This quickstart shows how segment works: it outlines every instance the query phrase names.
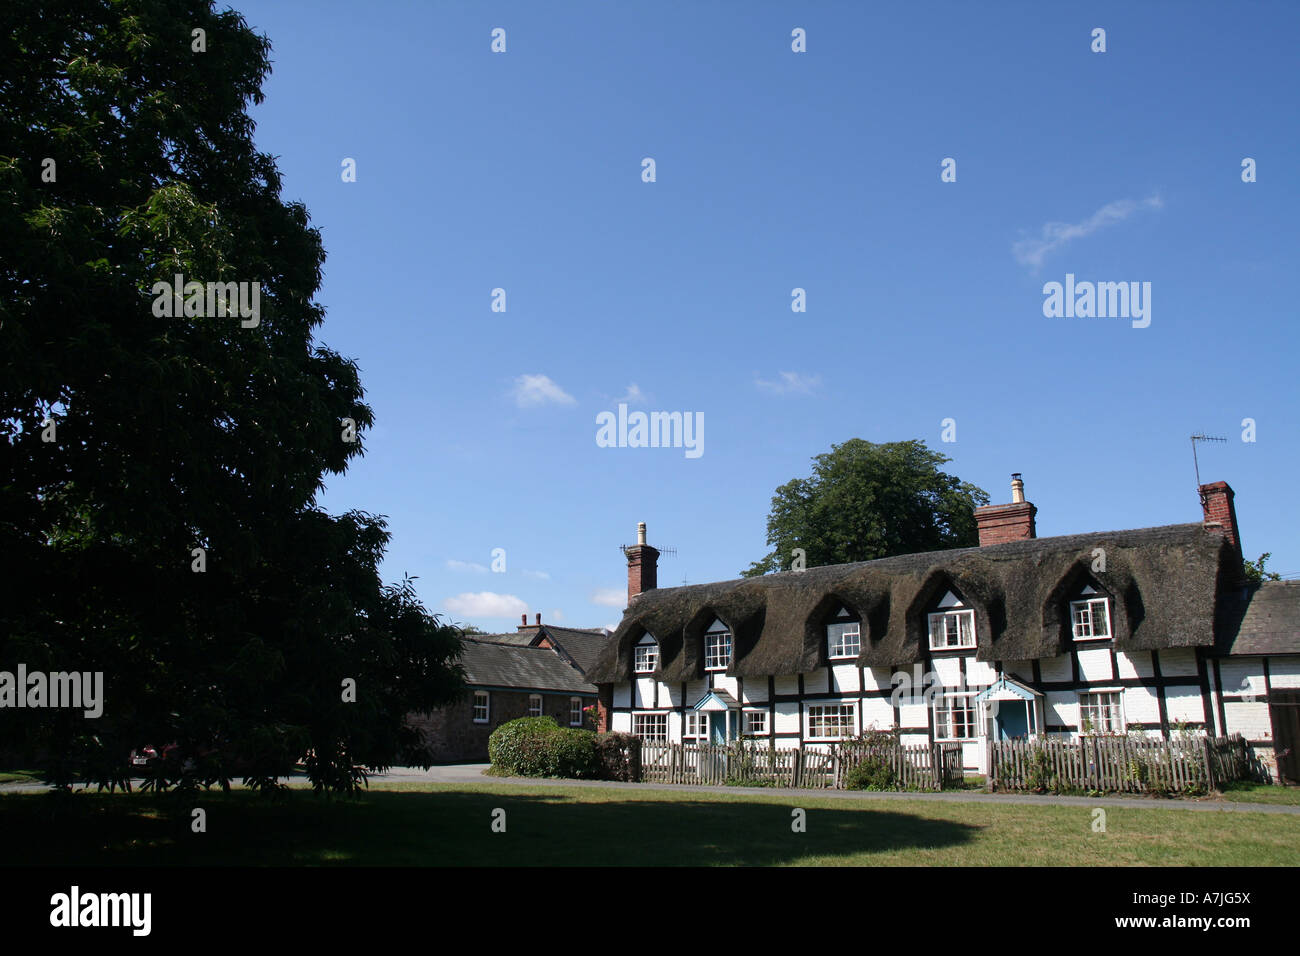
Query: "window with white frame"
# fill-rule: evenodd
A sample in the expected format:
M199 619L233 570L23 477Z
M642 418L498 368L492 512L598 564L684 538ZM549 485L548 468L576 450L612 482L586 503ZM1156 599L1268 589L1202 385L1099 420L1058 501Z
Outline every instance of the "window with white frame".
M1124 734L1124 726L1121 703L1122 691L1085 692L1080 694L1080 734L1091 735Z
M936 740L973 740L979 735L978 722L978 711L973 692L972 693L948 694L936 697L933 704L934 712L934 731Z
M827 624L827 652L830 659L856 658L861 651L860 623L854 619L847 609L841 608L835 620Z
M633 734L645 741L653 743L667 743L667 715L663 713L640 713L633 715Z
M701 712L687 711L685 715L683 738L690 739L708 738L708 714Z
M569 701L570 705L570 726L578 727L582 725L584 715L582 698L577 697L571 697Z
M856 729L856 706L852 704L828 704L824 705L809 705L807 709L807 738L812 739L840 739L854 736Z
M653 636L646 634L638 642L634 649L635 657L635 672L640 673L651 673L655 671L658 665L658 654L659 650L657 642Z
M766 736L768 732L768 714L766 710L744 711L743 718L743 734L747 736Z
M489 694L486 692L475 692L473 704L473 722L478 723L486 723L489 719Z
M716 619L705 634L705 669L711 671L724 670L730 665L732 652L732 635L728 627L719 620Z
M941 650L963 648L972 648L976 646L973 610L954 610L929 614L929 645L931 650Z
M1073 636L1076 641L1109 639L1111 635L1108 601L1104 598L1089 598L1072 602L1070 606L1073 629Z
M542 715L542 699L541 695L529 695L528 716L535 717Z

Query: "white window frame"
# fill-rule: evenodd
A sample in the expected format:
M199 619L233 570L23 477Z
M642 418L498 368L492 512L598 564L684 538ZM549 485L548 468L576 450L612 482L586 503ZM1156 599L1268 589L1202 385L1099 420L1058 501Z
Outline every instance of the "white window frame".
M765 709L747 709L742 711L742 736L768 736L770 727L769 712ZM762 725L760 729L753 729L752 724L757 717Z
M1123 688L1100 688L1098 689L1078 692L1079 702L1079 736L1118 736L1126 733L1126 724L1123 705ZM1113 714L1106 714L1107 730L1085 730L1088 719L1088 710L1103 706L1113 709ZM1114 698L1113 705L1099 700L1095 703L1090 703L1087 698L1101 698L1103 697Z
M709 726L708 714L704 712L687 710L684 716L683 729L683 739L708 739L709 733Z
M634 669L636 673L641 674L653 673L658 667L659 646L657 640L647 633L637 644L634 649Z
M475 723L488 723L490 720L490 693L485 691L475 691L473 700L472 721ZM478 716L480 708L480 696L482 700L481 706L483 717Z
M1109 611L1109 599L1097 597L1089 597L1070 602L1070 616L1074 641L1088 641L1111 640L1113 636ZM1097 616L1094 606L1098 604L1102 605L1101 619L1104 620L1106 633L1102 635L1095 634L1095 621ZM1077 616L1080 611L1085 611L1089 617L1087 625L1081 625ZM1086 627L1088 633L1080 634L1081 627Z
M857 736L858 718L858 708L856 701L828 701L806 704L804 709L805 731L805 739L812 741L835 741ZM836 723L843 724L841 719L847 711L849 719L849 726L846 732L837 731L828 735L814 735L814 712L833 709L837 710Z
M929 650L964 650L975 649L977 644L974 611L970 609L934 612L928 615ZM947 622L950 618L957 621L958 644L947 644ZM936 645L936 624L942 620L943 636L943 643ZM966 622L965 632L969 637L969 643L962 643L962 621Z
M659 712L634 712L632 716L632 734L647 742L668 744L668 716L666 712ZM639 721L642 725L648 720L652 720L656 724L662 723L662 736L657 735L648 735L638 728Z
M571 727L582 727L584 716L583 699L579 697L570 697L569 701L570 713L570 718L569 722Z
M732 631L718 619L705 634L705 670L710 672L725 671L730 665L734 649ZM715 647L725 645L725 655L715 652Z
M528 711L528 717L538 717L543 715L543 699L541 694L532 694L529 696Z
M931 709L935 740L945 742L971 742L981 737L981 709L974 699L977 692L965 692L945 693L935 697ZM966 736L955 736L944 731L951 731L954 726L953 716L958 709L967 713L966 728L968 732ZM965 701L965 706L958 708L953 706L959 699ZM941 717L941 711L947 714L946 727Z
M832 621L827 624L827 653L830 660L855 659L861 654L861 623L856 621ZM845 628L839 635L841 651L837 652L831 634L831 628L840 627ZM847 637L854 637L854 648L851 652L843 650Z

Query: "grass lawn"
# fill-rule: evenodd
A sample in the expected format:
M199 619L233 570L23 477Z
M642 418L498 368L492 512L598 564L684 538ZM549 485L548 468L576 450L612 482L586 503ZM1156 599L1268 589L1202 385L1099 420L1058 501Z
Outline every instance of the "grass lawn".
M41 783L41 777L38 771L20 770L13 771L0 771L0 784L15 783Z
M862 800L552 786L530 789L510 784L385 784L354 800L325 800L300 791L275 804L248 792L202 794L186 801L141 794L75 794L68 812L56 815L46 794L0 794L0 864L228 864L481 865L1071 865L1300 865L1300 816L1107 807L1107 833L1092 832L1092 808ZM190 810L197 805L207 811L207 833L190 833ZM807 811L807 832L791 832L792 807ZM506 833L491 832L493 809L506 810Z
M1225 785L1222 796L1224 801L1284 805L1300 805L1300 787L1294 786L1281 787L1276 785L1247 782L1233 782Z

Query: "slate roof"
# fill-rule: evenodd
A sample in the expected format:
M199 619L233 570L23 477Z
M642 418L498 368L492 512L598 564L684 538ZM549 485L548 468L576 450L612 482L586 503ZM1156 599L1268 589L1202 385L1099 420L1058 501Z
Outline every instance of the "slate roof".
M585 680L580 672L564 660L553 649L496 642L475 638L466 638L463 642L463 650L460 661L465 671L467 684L474 686L586 694L596 694L597 688Z
M540 629L534 626L522 631L502 634L484 635L472 635L471 639L491 643L519 646L529 646L535 644L544 636L548 636L559 649L561 657L566 659L581 672L589 671L611 639L602 629L568 628L544 623Z
M563 654L567 654L578 669L585 673L594 667L601 653L610 642L611 637L602 630L557 627L553 625L546 624L542 627L560 648Z
M1225 538L1198 523L1032 539L994 545L896 556L865 562L819 567L722 582L646 591L628 608L608 647L586 676L600 684L630 680L632 647L644 633L652 633L660 644L659 680L675 682L703 677L703 633L716 615L733 630L733 659L727 673L744 677L805 673L826 665L825 619L842 604L858 615L864 626L859 665L888 667L920 661L926 637L926 613L947 589L956 590L977 613L977 659L1019 661L1060 655L1072 642L1067 602L1085 582L1094 578L1112 597L1112 623L1117 650L1214 645L1221 568L1230 568L1235 553ZM1090 573L1097 548L1105 551L1106 572Z
M1215 655L1226 656L1300 654L1300 581L1264 582L1256 588L1232 594L1221 603L1219 628L1220 634L1214 650Z

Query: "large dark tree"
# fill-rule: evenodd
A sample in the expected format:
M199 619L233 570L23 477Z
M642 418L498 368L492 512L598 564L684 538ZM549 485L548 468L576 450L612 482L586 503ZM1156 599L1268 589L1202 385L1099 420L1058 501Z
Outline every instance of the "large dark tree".
M813 476L794 479L776 490L767 524L767 542L774 550L741 574L752 576L793 568L796 549L803 550L806 567L863 561L900 554L938 550L977 544L974 508L989 502L986 492L939 469L950 460L918 441L876 444L853 438L814 458Z
M132 746L177 744L178 763L216 780L238 772L271 781L305 757L317 787L351 788L358 768L421 759L402 723L404 714L446 702L460 689L458 632L423 610L409 583L385 588L376 570L388 537L382 519L358 512L331 517L314 504L326 474L341 474L363 445L346 433L350 418L361 436L372 421L354 364L313 339L324 312L315 301L325 252L302 204L283 202L275 161L255 148L247 106L260 101L270 46L237 15L200 0L70 0L56 4L5 4L0 31L0 428L0 550L5 563L0 604L0 669L103 671L107 684L102 718L65 711L0 710L0 748L45 755L55 780L120 778ZM156 315L154 283L188 280L260 283L259 315Z

